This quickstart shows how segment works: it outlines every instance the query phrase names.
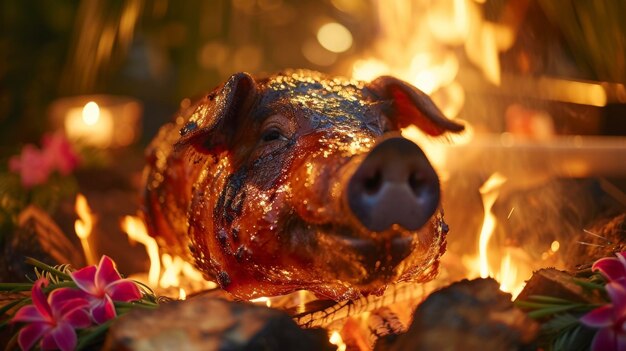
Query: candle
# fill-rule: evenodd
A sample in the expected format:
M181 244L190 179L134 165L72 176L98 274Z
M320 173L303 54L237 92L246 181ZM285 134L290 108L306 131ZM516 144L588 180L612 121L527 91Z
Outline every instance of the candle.
M54 128L63 130L70 141L79 144L103 149L108 148L115 148L129 145L137 139L140 133L141 106L136 100L123 97L104 95L86 95L59 99L51 105L50 116Z
M110 147L114 139L113 132L113 117L108 109L105 108L101 110L96 102L90 101L81 108L71 108L67 114L64 123L64 127L67 137L71 140L77 141L83 144L103 148Z

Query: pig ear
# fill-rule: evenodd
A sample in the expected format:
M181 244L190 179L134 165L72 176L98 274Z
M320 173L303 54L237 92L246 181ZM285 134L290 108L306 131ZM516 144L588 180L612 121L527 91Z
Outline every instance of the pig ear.
M232 75L224 85L216 89L187 110L188 120L180 131L181 137L175 145L175 149L189 145L193 145L199 152L213 152L217 149L227 148L235 133L241 120L247 114L254 103L257 95L256 82L249 74L241 72Z
M430 98L430 97L415 87L399 79L389 76L381 76L366 85L366 89L375 99L385 101L392 101L389 110L384 112L400 129L414 124L426 133L433 136L437 136L449 131L452 132L459 132L464 130L464 125L451 120L445 117Z

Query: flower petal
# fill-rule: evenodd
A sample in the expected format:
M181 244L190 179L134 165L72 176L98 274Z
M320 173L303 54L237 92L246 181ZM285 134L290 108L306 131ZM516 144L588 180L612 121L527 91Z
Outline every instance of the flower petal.
M12 322L49 322L49 318L42 314L36 306L32 305L26 305L19 309L16 313L12 319Z
M97 324L101 324L107 321L116 317L116 311L114 305L112 301L109 297L105 295L105 297L97 304L92 307L91 311L91 315L93 319Z
M73 288L64 287L62 288L58 288L51 292L48 299L52 308L59 306L63 304L68 301L78 299L84 299L86 304L87 302L86 300L89 295L82 290L77 289ZM76 302L75 300L71 302Z
M616 336L614 330L611 328L603 328L598 331L595 336L592 342L591 349L593 351L607 351L616 350Z
M620 351L626 351L626 335L620 334L618 332L617 337L617 350Z
M615 282L609 282L605 287L608 294L612 302L614 313L616 319L622 319L626 314L626 287L619 283Z
M88 310L84 307L77 307L72 310L66 312L63 316L63 321L75 328L85 328L91 326L92 322Z
M45 278L39 278L34 284L31 290L31 295L32 301L35 306L43 316L47 318L48 320L52 320L52 316L50 307L47 301L47 299L42 289L42 286L47 286L49 281Z
M63 351L71 351L75 349L77 342L77 338L75 330L70 325L65 323L61 323L55 328L50 333L54 339L57 347Z
M26 326L21 329L18 336L18 344L22 350L26 351L31 349L34 344L52 327L44 323L33 323Z
M98 293L95 283L95 279L97 268L94 266L89 266L81 269L77 271L70 273L71 277L80 289L88 293L93 295Z
M96 276L96 285L99 289L103 289L110 284L118 280L122 279L120 275L116 269L113 261L109 256L103 255L98 265Z
M600 328L612 326L614 324L613 315L613 305L606 305L595 309L589 312L579 319L584 324L590 327L596 328Z
M626 266L617 258L611 257L607 257L598 260L593 264L592 269L594 271L598 270L610 281L618 280L622 280L626 279Z
M108 285L105 290L107 295L114 301L119 301L128 302L138 300L141 298L141 293L136 283L130 280L126 279L122 279Z

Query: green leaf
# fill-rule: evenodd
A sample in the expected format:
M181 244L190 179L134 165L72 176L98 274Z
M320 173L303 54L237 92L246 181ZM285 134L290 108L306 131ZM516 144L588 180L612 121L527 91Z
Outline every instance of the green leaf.
M31 257L27 257L26 259L26 263L41 269L45 271L55 275L60 278L67 281L72 281L72 279L69 274L68 274L48 265L42 262Z
M82 350L86 347L94 343L107 332L111 324L115 319L112 319L94 328L84 330L80 334L78 338L78 343L75 350Z
M0 308L0 316L4 315L6 313L11 309L21 304L24 304L30 301L30 298L26 297L23 298L12 302L11 302L5 305Z
M528 316L534 319L539 319L553 315L558 313L570 311L586 306L581 304L576 304L574 305L566 305L554 306L536 310L528 312Z

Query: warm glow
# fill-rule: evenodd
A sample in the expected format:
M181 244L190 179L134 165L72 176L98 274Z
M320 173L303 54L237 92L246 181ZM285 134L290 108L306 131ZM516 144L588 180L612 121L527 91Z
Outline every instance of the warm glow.
M332 52L339 53L347 51L352 45L353 40L352 35L348 29L339 23L331 22L320 27L317 33L317 38L320 44L326 49Z
M145 224L141 218L133 216L125 216L121 223L121 227L127 234L131 242L138 242L144 245L150 261L150 266L148 274L148 285L154 289L161 289L162 294L167 294L172 297L176 297L176 292L178 292L178 298L182 300L186 298L187 294L204 289L212 289L217 286L214 282L206 281L201 272L194 268L193 265L178 256L173 256L167 253L160 253L156 240L148 234ZM176 290L171 291L172 287Z
M496 172L480 187L479 191L482 197L484 210L484 218L479 239L479 250L480 276L485 279L491 275L488 259L488 244L495 228L496 223L496 219L491 209L499 194L499 189L506 180L506 178Z
M109 108L100 107L96 102L90 101L83 107L70 108L64 117L64 129L69 139L78 142L88 145L104 148L110 147L114 142L118 135L124 136L130 133L135 133L132 129L128 131L129 125L122 125L116 130L112 113ZM130 141L135 136L130 135Z
M89 101L84 107L82 113L82 119L86 125L90 125L91 126L96 125L100 117L100 109L97 103L92 101Z
M75 210L79 218L75 222L75 230L76 234L80 239L81 245L82 245L86 261L89 266L97 263L96 256L90 244L90 236L92 232L94 224L94 218L85 196L79 193L76 198L75 205Z
M345 351L347 346L346 345L343 341L342 337L338 331L333 331L330 336L328 341L332 344L337 346L337 351Z
M132 216L125 216L122 221L121 224L122 229L126 232L131 242L139 242L145 246L150 260L150 267L148 275L148 284L153 287L156 287L158 283L161 269L158 246L154 238L150 237L147 232L144 222L140 218Z
M256 304L264 304L268 307L271 307L272 303L270 298L268 297L261 297L254 299L250 300L250 302L252 302Z
M551 250L552 252L556 252L558 251L560 247L560 243L557 241L553 241L551 244Z
M478 266L479 274L482 278L492 277L500 282L500 290L506 292L511 293L512 297L516 298L525 286L524 278L530 269L528 258L522 250L507 246L495 250L489 248L489 243L497 224L497 221L492 211L493 206L498 197L503 184L508 180L498 173L494 173L480 188L479 191L482 197L484 210L484 218L479 239L479 253L476 263L469 262ZM490 264L490 260L493 260L493 255L501 255L500 265L495 269Z

